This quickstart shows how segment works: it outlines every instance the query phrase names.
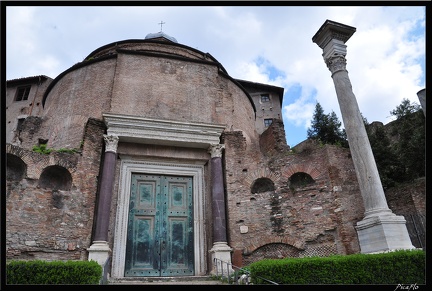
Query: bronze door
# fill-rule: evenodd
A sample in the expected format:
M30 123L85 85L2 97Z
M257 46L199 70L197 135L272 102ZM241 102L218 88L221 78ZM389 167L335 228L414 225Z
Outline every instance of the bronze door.
M192 177L156 175L133 173L132 176L129 209L125 265L125 276L181 276L194 275L193 207L192 182Z

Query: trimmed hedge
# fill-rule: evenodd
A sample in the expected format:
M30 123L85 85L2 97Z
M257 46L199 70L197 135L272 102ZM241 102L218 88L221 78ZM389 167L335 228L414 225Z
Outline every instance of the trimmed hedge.
M6 264L6 284L30 284L34 285L43 284L99 284L102 277L102 268L96 261L51 261L34 260L30 261L11 261Z
M399 250L399 251L377 254L367 254L337 255L326 257L289 258L281 259L266 259L247 265L250 270L253 284L270 284L260 278L265 278L280 284L391 284L395 285L400 284L425 284L426 260L425 251L421 250Z

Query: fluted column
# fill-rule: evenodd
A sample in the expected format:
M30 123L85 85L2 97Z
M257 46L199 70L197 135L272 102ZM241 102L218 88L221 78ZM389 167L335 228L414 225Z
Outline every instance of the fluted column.
M357 223L357 228L360 246L363 253L369 253L397 249L413 248L405 224L405 219L401 216L397 216L389 209L365 127L351 84L346 67L346 42L357 29L353 27L327 20L317 32L312 39L323 51L323 58L332 75L343 120L358 182L365 209L364 219Z
M225 205L224 182L223 176L222 157L224 146L223 144L216 144L209 147L208 151L211 155L211 159L210 163L211 167L211 185L212 203L213 225L213 246L210 252L212 254L213 266L212 272L220 274L224 267L226 272L227 265L225 263L231 264L231 254L232 248L228 247L227 240L226 213Z
M105 151L103 164L103 168L101 174L101 180L98 199L94 237L92 245L88 250L89 252L89 260L94 260L103 266L111 251L108 245L108 233L110 217L111 200L112 196L113 187L115 172L117 152L117 147L119 138L114 135L104 135L105 147Z

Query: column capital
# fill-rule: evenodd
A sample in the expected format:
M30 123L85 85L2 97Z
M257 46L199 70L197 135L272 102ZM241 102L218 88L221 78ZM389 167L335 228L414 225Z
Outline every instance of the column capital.
M325 22L313 37L312 41L318 45L323 51L322 55L327 66L333 74L334 72L341 70L345 70L346 62L345 55L346 57L347 52L345 43L353 34L356 30L356 28L339 23L334 21L326 20Z
M209 146L208 151L211 155L212 159L214 157L222 157L222 152L225 147L225 145L223 144L214 144Z
M119 139L119 137L115 135L103 135L105 142L105 152L111 151L112 152L116 153Z
M342 55L336 55L325 59L326 64L328 68L331 72L333 74L338 71L345 70L346 70L346 58Z

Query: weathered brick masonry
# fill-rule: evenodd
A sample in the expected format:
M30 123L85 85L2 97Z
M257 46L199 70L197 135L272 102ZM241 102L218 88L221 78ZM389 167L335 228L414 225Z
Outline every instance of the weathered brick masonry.
M313 255L324 256L339 253L347 254L359 252L357 237L354 227L355 222L361 219L363 214L362 202L355 176L353 165L348 149L327 145L321 146L311 141L307 141L299 145L291 152L283 140L279 137L284 135L282 122L274 122L262 135L260 143L262 151L248 151L241 133L237 132L224 134L224 141L232 156L226 156L227 180L230 238L234 251L233 260L239 265L265 258L297 257ZM251 194L252 183L264 177L274 182L274 190ZM291 176L297 173L307 173L314 181L305 185L295 185L289 181ZM257 152L262 152L261 156L257 158Z
M7 228L6 237L7 251L5 256L9 259L83 260L87 259L87 251L90 241L92 228L99 168L103 140L104 124L97 120L89 119L83 138L83 145L80 153L58 153L54 152L48 155L37 153L12 145L7 145L7 154L20 158L26 164L26 173L23 180L7 179L6 220ZM44 170L53 166L60 167L70 173L72 180L71 186L65 190L41 187L40 178Z

